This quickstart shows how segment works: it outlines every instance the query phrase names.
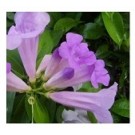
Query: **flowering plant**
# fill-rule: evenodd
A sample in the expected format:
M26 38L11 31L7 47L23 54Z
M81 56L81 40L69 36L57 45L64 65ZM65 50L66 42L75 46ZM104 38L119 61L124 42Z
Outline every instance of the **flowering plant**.
M21 122L25 119L27 123L51 123L56 122L87 123L91 123L95 122L100 123L113 123L113 117L110 110L115 101L115 97L118 90L118 85L114 80L110 86L110 75L104 60L97 56L86 41L87 36L76 32L68 31L81 23L77 19L65 18L58 20L54 26L53 30L51 30L51 20L53 20L48 13L40 12L17 12L14 16L14 24L9 28L7 36L7 75L7 120L9 122ZM87 93L84 89L87 83L87 89ZM65 25L68 21L70 25ZM91 92L93 88L94 92ZM23 114L25 118L23 119Z

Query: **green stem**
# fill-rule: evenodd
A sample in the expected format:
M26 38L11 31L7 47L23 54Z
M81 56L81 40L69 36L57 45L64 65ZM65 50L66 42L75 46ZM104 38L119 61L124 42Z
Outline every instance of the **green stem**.
M31 105L32 107L32 125L34 122L33 123L34 120L34 113L33 104Z

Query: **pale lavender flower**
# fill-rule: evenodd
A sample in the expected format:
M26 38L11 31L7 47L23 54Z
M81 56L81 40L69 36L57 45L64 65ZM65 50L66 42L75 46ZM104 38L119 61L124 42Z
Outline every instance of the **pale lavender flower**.
M50 61L51 57L51 55L45 55L39 66L37 70L36 74L38 77L40 73L44 71L45 71L45 70L47 66Z
M22 80L11 71L11 64L9 63L7 63L6 67L7 65L7 90L10 91L21 92L26 91L31 89L30 86L29 86Z
M49 23L50 19L49 15L47 13L39 12L17 12L15 15L15 26L12 26L9 31L7 37L7 49L12 50L18 48L19 53L21 58L26 72L30 79L30 81L34 81L35 80L36 68L36 62L38 46L39 36L44 30L44 29L48 23Z
M117 90L117 83L114 83L111 87L104 89L103 89L96 93L77 92L65 92L67 91L59 92L49 93L48 96L49 97L54 101L64 105L85 110L92 112L95 116L98 122L101 123L112 123L113 121L111 114L109 111L114 102L115 97Z
M57 73L58 69L58 68L60 65L59 66L61 59L61 58L59 54L58 49L56 49L53 53L51 57L49 62L48 62L45 72L45 78L44 76L45 80L46 80L52 76L56 73ZM62 65L61 66L62 68Z
M106 85L104 86L109 86L110 76L109 77L108 72L105 68L105 65L103 60L96 60L96 58L95 54L91 51L89 51L88 46L87 44L82 42L83 38L81 35L73 33L68 33L66 36L66 41L61 44L59 48L55 50L50 59L50 60L47 65L45 72L44 78L47 82L44 85L45 89L62 89L67 87L71 87L78 86L82 83L90 81L94 87L97 88L99 83Z
M64 109L64 111L62 113L63 123L90 123L90 122L87 115L87 111L78 109L73 110L75 111L69 110Z

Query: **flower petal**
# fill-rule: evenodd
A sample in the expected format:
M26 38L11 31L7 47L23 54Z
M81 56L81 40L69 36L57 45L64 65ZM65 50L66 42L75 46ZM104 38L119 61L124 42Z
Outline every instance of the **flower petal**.
M77 34L73 33L67 33L66 37L67 43L71 44L69 45L77 44L81 43L81 42L83 39L82 35Z
M74 73L73 77L69 79L65 79L65 76L64 71L65 69L61 71L56 74L49 79L46 83L47 88L48 87L51 87L55 89L55 88L59 88L62 89L60 88L72 87L76 85L80 85L82 83L90 80L91 79L91 75L93 71L93 67L89 66L91 67L87 66L88 67L84 66L82 68L75 70L74 69L69 67L69 69L73 69L69 71L75 71L70 73L72 74L73 73ZM69 72L68 74L70 75ZM59 78L61 79L58 79Z
M7 74L7 90L10 91L14 91L19 92L26 91L31 89L30 86L29 86L22 80L13 73L11 72Z
M21 37L17 31L16 32L15 26L12 26L9 30L7 37L7 49L11 50L15 49L20 46L22 41Z
M7 74L10 73L11 69L11 65L12 64L8 63L6 65L7 70L6 68L6 72Z
M57 86L58 86L67 81L67 80L71 80L69 79L73 78L74 74L74 69L69 67L66 67L65 69L61 71L56 74L50 79L49 79L45 85L45 88L50 88L48 87L53 88L57 88ZM60 88L59 86L58 88ZM65 86L64 87L65 89Z
M61 60L61 58L57 49L56 49L53 53L49 63L48 64L45 71L45 75L44 76L45 80L49 78L56 73L58 67Z
M23 40L22 44L23 45L19 46L18 50L24 66L26 72L30 79L30 80L34 80L36 73L36 60L37 56L38 42L38 38L30 38L32 39L27 39Z
M110 81L110 77L107 70L103 67L105 67L105 64L103 60L97 60L94 65L95 67L95 68L91 76L91 81L92 85L96 88L98 88L98 84L100 83L106 85L104 86L108 86Z
M45 55L40 64L37 70L36 74L38 75L43 71L45 70L51 59L51 55Z
M98 122L103 122L108 123L112 122L112 118L110 112L107 110L111 108L111 107L114 102L114 100L117 90L117 83L114 83L114 85L107 89L104 89L96 93L92 93L78 92L60 92L50 93L48 96L53 100L56 102L60 103L66 106L69 106L82 109L93 112L94 113L96 118L97 118Z
M21 37L24 38L30 38L38 36L41 32L42 33L47 24L50 22L50 18L48 14L43 12L18 12L15 14L15 18L16 28L21 34Z

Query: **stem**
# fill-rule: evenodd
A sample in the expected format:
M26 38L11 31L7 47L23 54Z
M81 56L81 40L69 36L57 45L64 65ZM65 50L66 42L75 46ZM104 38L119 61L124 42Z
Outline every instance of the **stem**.
M33 104L31 105L32 107L32 125L34 122L33 123L34 120L34 113Z
M33 124L34 122L33 123L34 119L34 110L33 106L35 102L35 99L33 93L30 94L32 95L28 98L28 102L31 106L32 112L32 118L31 119Z

